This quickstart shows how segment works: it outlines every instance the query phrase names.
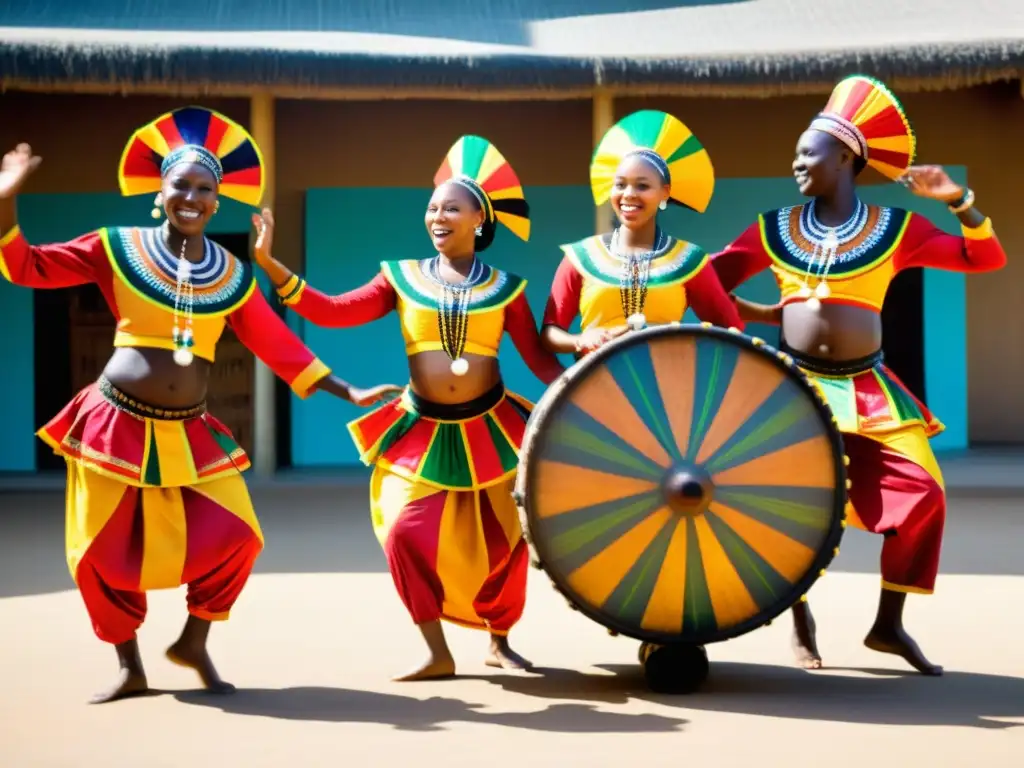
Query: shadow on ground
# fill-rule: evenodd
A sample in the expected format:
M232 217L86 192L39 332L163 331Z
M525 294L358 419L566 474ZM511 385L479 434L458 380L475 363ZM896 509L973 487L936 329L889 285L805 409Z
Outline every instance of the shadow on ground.
M689 710L755 715L779 718L879 725L960 726L999 729L1021 724L1000 722L991 718L1024 718L1024 678L948 671L941 679L877 669L832 669L823 673L812 673L794 668L743 663L715 662L707 685L700 693L687 696L660 695L648 692L639 665L598 665L609 674L595 674L563 669L537 669L538 674L529 676L496 676L479 678L510 692L529 697L620 705L634 698Z
M594 705L578 703L557 703L535 712L482 712L484 705L468 703L459 699L436 697L423 700L394 694L326 687L296 687L279 689L242 689L230 696L214 696L201 692L181 692L173 695L183 703L214 708L230 714L266 717L289 720L341 723L374 723L390 725L401 730L420 731L442 730L445 723L461 722L560 733L608 733L663 732L679 730L688 720L649 714L625 714L600 711Z

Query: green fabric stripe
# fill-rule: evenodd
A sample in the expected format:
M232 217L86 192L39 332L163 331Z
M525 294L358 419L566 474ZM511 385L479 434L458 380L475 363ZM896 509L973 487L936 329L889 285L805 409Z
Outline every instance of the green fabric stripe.
M149 452L146 465L143 469L143 479L146 484L157 486L161 486L161 478L160 463L158 454L157 443L155 436L155 432L151 430L149 444Z
M239 448L238 443L231 438L224 434L212 429L209 429L210 434L212 435L215 441L224 452L228 455L230 455Z
M458 172L476 180L482 165L482 163L489 145L489 142L477 136L465 136L462 142L462 167Z
M406 411L394 424L388 428L380 439L379 449L378 450L380 455L385 455L390 448L399 440L408 433L413 426L418 422L420 418L417 414Z
M855 386L852 378L840 378L820 377L809 374L820 387L827 404L835 417L841 429L856 431L858 422L858 416Z
M436 311L440 306L441 298L440 294L428 294L407 280L401 265L408 262L414 270L419 268L417 259L405 261L382 262L382 271L402 297L409 302ZM491 295L483 298L477 290L470 295L469 314L488 311L506 305L524 288L526 282L522 277L504 272L504 284ZM493 271L497 271L492 267L486 265L488 279Z
M518 461L518 454L514 446L510 445L493 414L488 413L485 417L485 422L493 445L498 455L500 464L503 471L509 471L517 467Z
M670 165L675 162L689 156L697 153L704 149L704 147L694 134L687 138L680 147L667 158L667 164Z
M673 534L679 522L679 518L672 517L668 519L655 537L609 596L602 607L604 612L630 626L640 627L663 565Z
M910 395L900 385L881 370L877 369L873 371L883 391L888 393L896 407L896 416L901 423L917 420L924 420L924 416Z
M713 631L718 627L711 600L699 545L699 541L695 521L691 518L687 518L687 546L686 579L684 597L683 623L684 635L695 635Z
M469 464L469 460L459 423L436 423L434 438L421 466L420 475L426 480L439 484L463 487L472 486L473 482Z

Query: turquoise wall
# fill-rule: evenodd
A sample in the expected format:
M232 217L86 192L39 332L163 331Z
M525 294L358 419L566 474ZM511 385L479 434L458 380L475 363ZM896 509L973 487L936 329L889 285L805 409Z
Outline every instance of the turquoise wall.
M306 221L306 279L327 293L339 293L367 282L377 273L379 260L421 257L431 251L421 221L430 189L318 189L307 192ZM966 446L966 375L964 275L926 271L926 383L930 405L946 422L948 431L934 441L936 449ZM558 246L593 231L594 210L589 190L584 186L528 188L534 226L530 243L523 244L504 230L486 254L488 262L528 278L527 297L539 320L560 255ZM365 327L348 329L324 329L300 320L298 327L309 346L343 377L363 386L381 382L405 383L408 375L397 317L392 314ZM722 248L762 211L801 200L790 178L719 180L713 202L704 215L673 208L664 215L666 228L713 250ZM359 461L344 424L361 413L356 407L320 395L292 407L292 453L294 466L353 465ZM956 221L942 206L917 199L896 184L861 189L866 201L914 209L956 232ZM506 336L499 355L508 388L536 400L544 386L531 375ZM738 294L754 301L774 302L779 294L771 276L766 272L739 289ZM752 325L748 331L776 345L778 328ZM359 226L347 228L337 223L347 219L350 210ZM950 168L955 179L963 180L963 168Z
M35 423L34 378L33 291L0 280L0 327L17 330L8 334L4 346L4 369L17 373L0 376L0 422L5 426L0 432L0 471L32 471L36 469L35 452L35 431L40 425ZM27 194L19 197L19 222L29 242L38 244L70 240L83 233L105 226L151 226L154 222L150 216L152 197L123 198L116 193L91 194ZM210 226L211 233L231 233L250 229L249 208L225 199Z

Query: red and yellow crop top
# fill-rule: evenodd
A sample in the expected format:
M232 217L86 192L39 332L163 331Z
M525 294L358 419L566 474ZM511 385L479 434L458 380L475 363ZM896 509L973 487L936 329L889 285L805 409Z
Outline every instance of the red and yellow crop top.
M173 349L173 318L177 257L165 249L158 228L103 228L66 243L31 246L17 226L0 239L0 276L12 283L30 288L60 288L95 283L100 289L117 322L114 346ZM304 398L312 392L313 385L330 374L330 369L310 352L266 302L256 283L250 266L208 239L203 260L192 267L194 355L213 363L216 345L226 325L230 325L240 341Z
M1006 255L994 233L989 218L976 228L962 227L962 237L943 232L921 215L896 208L866 206L866 218L862 227L840 243L837 254L825 273L819 255L816 262L814 243L808 236L803 206L795 206L764 213L726 249L712 257L712 263L725 290L730 291L764 269L771 269L779 286L782 305L806 300L808 289L812 292L823 282L827 282L828 292L821 302L856 305L880 312L890 283L899 271L913 267L927 267L960 272L983 272L999 269L1006 264Z
M295 275L277 290L282 301L304 318L322 327L353 327L374 321L393 311L398 312L407 355L442 349L438 319L442 290L426 273L425 266L429 260L381 261L381 271L373 280L360 288L335 296L329 296L309 286L305 280ZM524 293L526 280L484 264L484 275L472 291L469 299L468 318L464 351L469 354L497 357L502 336L507 331L524 361L535 375L546 384L553 382L565 370L557 358L541 346L535 320Z
M604 237L594 236L562 247L564 257L556 272L543 318L543 325L554 325L567 331L578 314L583 329L598 328L605 329L625 325L620 288L621 261L610 252ZM643 310L649 325L680 322L690 305L700 319L724 327L744 328L735 306L721 286L705 252L694 244L671 238L669 244L661 254L652 259Z

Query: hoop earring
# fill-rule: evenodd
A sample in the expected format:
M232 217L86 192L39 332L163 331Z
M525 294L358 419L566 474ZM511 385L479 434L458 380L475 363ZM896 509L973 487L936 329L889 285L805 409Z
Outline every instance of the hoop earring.
M155 198L153 203L154 207L150 214L153 219L159 219L162 214L162 208L163 202L162 193L158 193Z

